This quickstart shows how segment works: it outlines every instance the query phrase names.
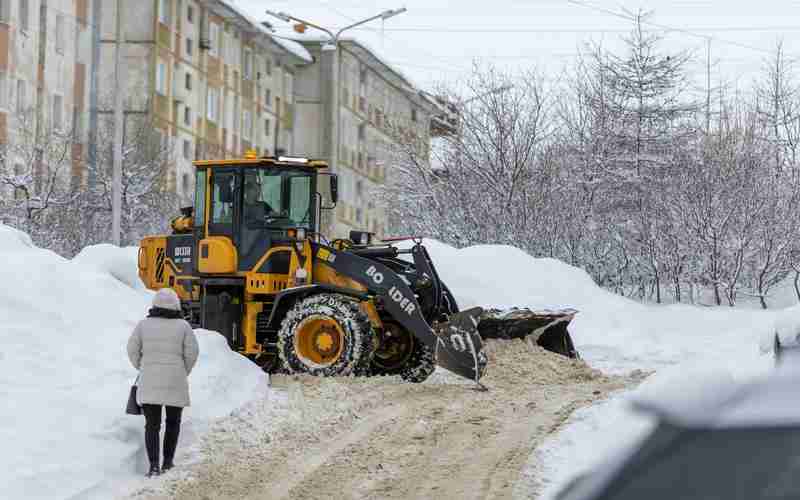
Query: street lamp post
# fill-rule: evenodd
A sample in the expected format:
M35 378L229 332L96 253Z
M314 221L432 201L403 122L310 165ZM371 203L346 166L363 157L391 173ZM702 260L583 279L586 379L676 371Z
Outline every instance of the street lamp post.
M322 127L322 142L331 170L336 171L338 161L340 124L339 107L339 94L338 85L340 70L338 51L338 44L343 33L348 30L378 19L385 20L406 12L406 8L387 10L344 27L335 32L314 23L283 12L266 11L267 14L285 22L295 22L301 25L316 29L326 34L330 39L321 46L320 68L321 80L321 94L323 105L323 114L327 122L327 126Z

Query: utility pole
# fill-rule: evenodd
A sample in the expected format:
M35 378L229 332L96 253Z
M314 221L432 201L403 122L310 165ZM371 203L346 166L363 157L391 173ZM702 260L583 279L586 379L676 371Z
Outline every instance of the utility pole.
M123 34L121 16L123 0L116 0L116 29L115 70L114 77L115 91L114 114L114 140L112 186L112 240L115 245L120 246L121 242L122 173L122 152L124 137L124 120L122 80L122 64Z
M89 98L90 98L89 130L88 143L89 170L87 179L91 197L94 202L94 194L96 187L96 174L98 166L97 149L97 135L99 114L98 105L98 84L101 44L102 0L92 0L92 48Z

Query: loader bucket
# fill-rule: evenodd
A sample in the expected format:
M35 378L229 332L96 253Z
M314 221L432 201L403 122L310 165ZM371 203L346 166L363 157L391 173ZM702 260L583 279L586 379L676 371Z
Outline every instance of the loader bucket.
M477 307L451 315L446 323L435 324L434 331L437 338L435 353L437 364L448 370L464 377L478 382L482 375L487 363L486 355L482 350L482 342L477 326L480 318L484 312L483 308Z
M535 311L525 308L513 308L505 310L493 309L486 310L481 314L477 327L481 337L485 339L489 338L506 339L521 338L530 340L547 350L572 358L580 358L575 348L567 327L578 311L572 309Z

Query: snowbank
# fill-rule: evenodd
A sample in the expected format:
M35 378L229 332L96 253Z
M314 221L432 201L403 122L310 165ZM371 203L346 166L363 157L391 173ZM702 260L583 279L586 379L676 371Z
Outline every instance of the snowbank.
M136 375L124 351L129 334L149 308L149 294L141 289L136 277L136 251L103 246L86 248L73 262L34 246L25 234L0 224L0 397L0 442L4 443L0 461L0 498L68 498L79 494L103 499L127 477L139 476L145 469L142 417L124 415L127 392ZM229 349L223 338L214 332L197 331L202 356L190 379L193 406L186 411L187 424L181 440L189 440L207 426L209 419L220 417L247 402L266 380L259 368Z
M101 244L84 248L71 262L89 267L108 274L131 288L138 290L147 290L138 275L138 270L136 264L138 257L138 247L121 248L108 244Z

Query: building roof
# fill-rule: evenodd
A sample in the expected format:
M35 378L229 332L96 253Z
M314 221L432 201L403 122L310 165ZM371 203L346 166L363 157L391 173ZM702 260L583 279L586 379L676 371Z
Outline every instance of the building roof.
M438 108L412 80L403 72L383 58L379 53L370 46L364 42L350 37L343 37L338 40L346 49L365 59L371 60L381 67L381 72L394 76L394 83L405 92L421 106L427 109L432 113L438 112ZM330 40L327 36L312 34L297 35L294 39L305 46L323 44Z
M222 0L214 0L211 4L212 10L215 6L217 12L224 11L230 17L237 18L239 26L243 29L252 33L259 33L283 50L286 54L296 58L297 62L301 64L308 64L313 62L313 58L306 48L296 41L276 36L272 31L265 27L255 19L232 3Z

